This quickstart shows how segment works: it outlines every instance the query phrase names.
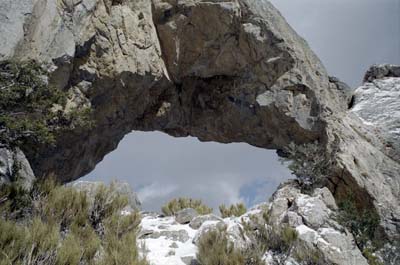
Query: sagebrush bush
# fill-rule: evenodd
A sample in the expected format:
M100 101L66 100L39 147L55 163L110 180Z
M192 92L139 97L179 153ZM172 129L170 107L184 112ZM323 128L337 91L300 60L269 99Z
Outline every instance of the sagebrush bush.
M227 233L225 229L210 229L201 236L199 240L197 258L201 265L241 265L245 264L245 258L243 254L239 251L234 248L233 244L228 241Z
M228 241L228 234L226 229L221 229L215 228L205 232L199 239L197 258L202 265L223 265L227 264L256 265L264 265L263 256L268 251L280 253L288 256L295 247L298 242L298 235L296 230L286 225L275 227L268 225L269 215L265 210L262 215L258 216L254 215L250 215L247 221L242 220L243 236L249 239L250 245L241 250L234 249L232 242Z
M238 203L228 207L223 204L224 205L219 206L219 210L222 218L231 217L239 217L247 212L247 210L246 206L242 203Z
M15 187L13 188L5 185L1 186L0 215L0 265L11 264L21 265L30 264L63 265L107 265L148 265L147 261L139 253L136 243L136 236L140 221L140 214L136 212L126 215L121 215L122 209L127 205L128 201L126 197L116 193L113 186L109 187L102 186L97 189L91 200L84 191L78 191L71 187L59 186L52 181L46 181L35 185L31 192L24 192ZM12 200L21 201L20 197L24 198L23 203L13 203ZM23 208L23 214L14 214L21 212L20 206Z
M200 200L193 199L189 198L177 198L179 199L174 199L169 202L165 205L161 209L164 215L169 216L175 215L175 214L181 210L188 208L192 208L197 211L198 214L203 215L212 213L213 209L207 206Z

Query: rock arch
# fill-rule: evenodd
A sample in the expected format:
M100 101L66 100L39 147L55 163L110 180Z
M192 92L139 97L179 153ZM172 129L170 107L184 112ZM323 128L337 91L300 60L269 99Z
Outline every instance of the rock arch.
M191 135L204 141L233 142L244 142L264 148L283 149L291 142L299 144L317 141L327 153L335 146L334 162L329 177L331 189L338 199L353 192L364 207L374 206L382 218L382 226L390 237L398 237L400 227L399 182L399 161L396 150L388 148L379 136L363 123L354 112L347 111L352 93L336 79L329 77L322 64L303 39L294 32L275 8L268 1L236 0L229 1L173 0L158 0L118 1L104 0L64 1L24 0L20 8L9 7L17 15L8 25L0 21L1 30L13 27L17 33L6 40L0 51L0 59L21 59L32 58L49 64L51 70L50 83L68 91L72 94L70 103L74 106L90 105L93 110L96 127L90 130L77 130L59 135L55 147L42 146L40 151L24 150L37 177L53 175L65 182L76 179L90 171L109 152L116 148L123 136L133 130L160 130L177 137ZM23 16L23 12L31 15Z

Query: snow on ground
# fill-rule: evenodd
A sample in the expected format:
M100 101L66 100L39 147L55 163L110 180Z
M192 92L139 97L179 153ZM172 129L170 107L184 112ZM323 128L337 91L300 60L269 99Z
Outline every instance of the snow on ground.
M197 247L191 242L195 236L197 231L189 227L189 224L183 225L176 222L174 217L159 217L150 215L143 218L141 224L142 230L143 232L152 231L157 234L160 233L159 237L155 238L147 237L149 238L140 239L139 244L144 242L145 246L147 259L150 261L151 265L186 265L181 258L190 257L195 257L197 252ZM175 236L180 234L182 234L181 238ZM186 234L189 238L184 238Z

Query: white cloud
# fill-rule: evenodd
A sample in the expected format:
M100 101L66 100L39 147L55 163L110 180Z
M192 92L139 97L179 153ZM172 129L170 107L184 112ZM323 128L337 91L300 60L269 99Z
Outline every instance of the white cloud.
M141 201L149 201L160 198L163 198L171 194L178 189L176 185L169 184L153 183L152 184L145 186L142 188L138 189L137 193Z

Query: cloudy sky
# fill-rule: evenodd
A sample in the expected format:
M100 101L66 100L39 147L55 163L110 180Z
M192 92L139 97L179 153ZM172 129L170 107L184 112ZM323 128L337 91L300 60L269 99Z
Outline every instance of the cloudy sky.
M290 173L279 161L274 152L257 148L244 144L200 143L196 138L174 138L158 132L149 133L133 132L124 138L117 150L107 156L86 179L108 181L112 180L127 181L139 195L145 210L159 210L160 206L172 198L182 196L189 196L201 199L214 208L223 203L234 203L242 200L249 205L265 201L282 181L290 177ZM400 63L400 0L271 0L300 35L304 37L326 66L330 74L338 77L353 87L358 87L368 66L375 63Z

